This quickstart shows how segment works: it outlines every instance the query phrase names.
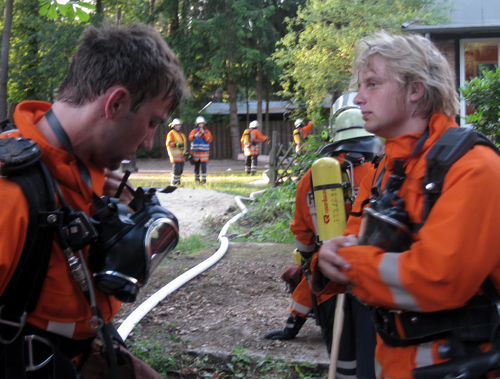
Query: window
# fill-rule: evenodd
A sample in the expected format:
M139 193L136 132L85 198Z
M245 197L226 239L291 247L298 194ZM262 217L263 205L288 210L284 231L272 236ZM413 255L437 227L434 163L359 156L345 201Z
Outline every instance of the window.
M482 71L487 70L496 70L498 66L500 57L500 51L499 47L500 43L500 39L464 39L460 41L460 86L464 86L465 82L475 77L482 76ZM473 112L473 109L466 107L465 103L462 99L461 103L460 116L464 117ZM465 119L460 122L465 123Z

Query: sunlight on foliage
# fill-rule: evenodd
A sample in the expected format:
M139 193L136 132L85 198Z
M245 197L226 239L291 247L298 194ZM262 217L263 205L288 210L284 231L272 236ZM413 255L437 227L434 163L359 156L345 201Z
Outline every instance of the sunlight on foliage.
M59 14L71 21L76 20L80 22L85 22L89 21L90 17L89 13L82 8L85 8L91 10L95 10L95 5L91 3L78 1L70 1L65 3L56 1L48 0L39 0L40 7L39 12L40 16L46 16L51 19L55 19L58 18Z

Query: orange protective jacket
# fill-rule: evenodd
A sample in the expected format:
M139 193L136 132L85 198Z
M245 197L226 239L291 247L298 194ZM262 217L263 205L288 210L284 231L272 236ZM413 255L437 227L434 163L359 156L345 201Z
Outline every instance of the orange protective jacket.
M48 269L36 309L27 316L27 322L39 328L70 338L78 340L90 338L96 335L95 331L89 328L91 313L89 305L82 291L70 273L67 261L55 238ZM90 171L92 182L92 190L82 180L74 156L67 151L58 149L48 143L44 135L34 125L45 113L52 104L35 101L19 103L14 114L14 120L20 134L35 141L39 146L43 154L42 158L53 177L57 180L65 200L73 209L83 211L89 216L95 212L92 197L92 191L101 196L105 181L104 171L96 167L90 162L85 162ZM7 179L0 178L0 195L2 199L2 210L0 214L0 294L4 291L16 267L24 246L29 217L28 204L20 187ZM96 290L97 304L107 323L115 316L122 304L116 299ZM88 247L84 251L84 256L88 258Z
M500 210L500 198L496 193L500 185L500 157L490 148L483 146L475 146L453 165L446 176L442 193L432 209L425 224L414 237L414 242L409 250L401 253L392 253L373 246L356 246L340 249L338 253L351 264L351 268L344 271L353 285L352 292L367 304L388 309L430 312L459 308L478 292L485 279L489 276L496 287L500 289L500 234L498 230L498 217ZM405 207L412 223L421 223L424 204L422 186L427 164L425 157L429 150L447 128L456 126L456 122L441 114L433 114L429 124L429 136L420 152L410 161L406 170L407 176L398 194L405 200ZM387 347L378 336L376 358L382 369L382 377L394 379L411 378L410 370L440 362L437 352L437 346L441 341L402 348ZM402 159L407 162L421 133L385 140L386 159L380 163L386 167L382 185L382 189L392 171L395 159ZM313 289L317 292L341 293L346 287L329 281L323 289L319 282L321 275L316 268L317 258L312 261L313 273ZM377 174L372 170L363 181L353 208L358 211L362 201L369 198L373 179ZM358 235L361 219L350 217L344 234Z
M293 131L293 138L296 152L298 152L302 146L304 152L305 150L305 146L306 146L305 142L304 142L313 127L312 121L311 123L310 121L307 125L297 128Z
M191 153L195 161L208 162L209 158L209 144L213 141L213 137L210 131L205 128L204 135L201 137L195 137L196 133L198 132L198 128L194 128L190 133L188 137L189 141L191 141ZM199 146L202 148L200 149L196 146L196 138L200 138L205 142Z
M311 186L311 169L309 169L299 181L297 186L295 208L294 219L291 224L290 229L295 236L295 244L297 249L302 252L313 252L316 248L316 236L317 224L316 209L314 199L314 195ZM312 303L310 291L310 286L305 276L303 276L301 281L292 294L291 311L305 318L312 309ZM356 191L365 175L373 166L370 162L354 167L355 192ZM329 299L334 294L328 293L317 295L317 301L318 305ZM350 210L350 204L346 204L346 211Z
M245 135L245 131L240 140L243 152L245 156L252 156L260 154L260 146L261 142L267 141L269 137L262 134L259 130L255 128L256 129L250 129L250 143L246 143L244 139Z
M178 132L175 130L171 130L167 135L166 141L166 145L170 160L171 163L178 162L184 162L185 159L184 154L187 150L187 140L185 136L182 132ZM182 147L176 147L176 143L182 143L185 145Z

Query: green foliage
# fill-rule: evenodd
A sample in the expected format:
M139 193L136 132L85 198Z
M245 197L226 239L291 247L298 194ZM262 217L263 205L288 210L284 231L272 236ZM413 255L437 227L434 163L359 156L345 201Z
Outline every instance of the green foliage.
M277 51L271 56L277 65L284 69L281 81L284 96L294 97L297 102L305 103L310 107L321 102L327 94L347 90L349 82L354 46L360 38L382 29L392 33L400 33L402 23L419 18L419 22L423 24L445 21L444 15L447 9L448 0L439 1L429 0L374 0L356 1L334 0L310 0L304 8L300 8L296 16L285 20L288 25L288 34L281 39L277 45Z
M475 112L469 115L466 119L467 123L472 123L475 129L488 136L491 136L496 144L500 144L500 120L499 116L500 112L500 68L497 68L496 71L482 71L482 75L467 82L460 90L461 94L465 98L466 104L474 108Z
M195 234L185 238L181 238L178 244L175 249L176 251L180 251L182 254L187 255L191 253L200 251L205 249L211 246L215 242L204 236L199 234Z
M299 364L293 364L274 359L268 355L264 360L256 362L251 358L252 352L242 347L234 346L234 354L225 365L215 359L208 356L193 355L184 352L179 348L183 341L173 334L161 331L156 338L146 339L137 338L132 344L128 341L131 353L152 367L165 378L173 377L169 374L174 372L181 377L187 378L194 374L199 378L211 378L228 379L239 378L268 379L272 378L281 379L296 379L301 378L305 379L326 378L315 365L305 363Z
M136 155L138 159L139 158L148 158L157 159L161 158L162 153L161 155L162 148L158 147L154 147L150 150L148 151L142 150L144 149L139 149Z
M70 21L87 22L90 18L90 14L82 8L85 8L91 10L95 10L95 5L91 3L85 2L80 2L72 1L65 3L60 3L55 0L39 0L39 16L46 16L50 19L57 19L59 16L59 14L66 18Z

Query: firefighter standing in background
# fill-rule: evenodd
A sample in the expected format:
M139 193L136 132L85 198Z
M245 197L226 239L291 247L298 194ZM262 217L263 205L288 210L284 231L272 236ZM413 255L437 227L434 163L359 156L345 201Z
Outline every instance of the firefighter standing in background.
M295 128L293 132L293 139L296 153L306 150L306 140L313 126L312 122L306 123L301 117L295 121L294 126Z
M173 129L168 133L166 141L166 145L169 156L171 162L173 167L171 179L171 185L181 185L181 177L183 172L185 157L185 153L187 150L187 140L184 134L180 130L182 125L182 121L176 117L169 126Z
M191 142L191 153L194 160L194 165L195 183L200 183L200 166L201 168L201 183L206 184L207 168L207 164L209 157L210 147L213 137L210 131L205 126L205 121L204 117L200 116L196 118L196 128L191 131L188 138Z
M262 134L258 129L259 125L258 121L252 121L249 126L249 128L245 130L241 138L242 150L246 158L245 161L245 172L250 175L255 175L257 170L258 155L260 154L260 144L265 141L269 141L269 137Z
M334 141L322 149L323 155L336 157L343 165L344 170L350 164L353 169L354 196L366 172L373 166L370 162L382 149L382 143L372 134L364 131L361 110L351 100L339 108L334 106L335 112L332 117L334 124ZM374 378L375 331L371 322L372 311L349 296L345 303L345 316L339 355L337 372L341 377ZM289 340L297 335L310 313L315 313L316 323L320 326L329 354L331 350L332 338L333 317L335 310L335 297L330 294L315 296L311 293L307 276L303 274L302 279L293 292L290 310L291 312L284 329L269 331L264 337L270 339ZM290 228L296 239L296 251L300 252L303 263L308 263L318 249L317 237L318 223L312 187L311 169L298 181L294 219ZM283 272L282 278L287 281L289 275L295 272L293 265ZM353 94L345 94L336 101L336 105L353 98ZM349 198L346 202L346 214L352 209Z

